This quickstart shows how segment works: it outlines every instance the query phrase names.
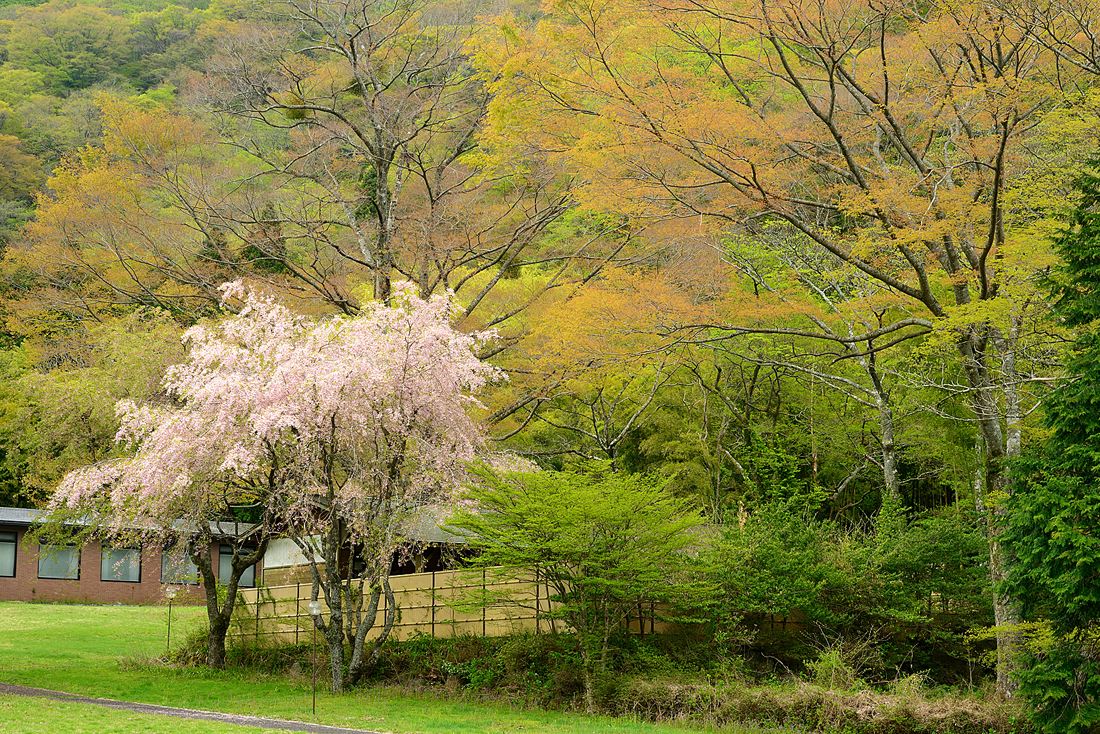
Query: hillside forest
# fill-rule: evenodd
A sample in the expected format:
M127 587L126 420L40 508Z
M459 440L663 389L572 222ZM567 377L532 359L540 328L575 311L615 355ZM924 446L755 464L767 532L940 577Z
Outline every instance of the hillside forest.
M1097 170L1090 162L1100 151L1100 5L1062 0L546 0L269 0L52 0L39 4L0 1L0 370L0 502L43 507L67 471L124 455L116 402L166 403L165 370L188 359L183 331L240 310L220 287L237 280L308 317L355 316L410 292L423 299L453 291L459 332L481 334L477 356L494 371L474 410L492 452L515 454L548 472L653 476L715 529L708 583L721 598L702 612L715 635L745 649L751 620L788 616L830 641L866 641L855 667L868 678L918 671L947 686L988 676L1001 694L1063 686L1072 700L1097 700L1097 525L1092 405L1096 316ZM768 651L796 667L814 659L814 649L772 640ZM1066 532L1081 543L1054 548Z

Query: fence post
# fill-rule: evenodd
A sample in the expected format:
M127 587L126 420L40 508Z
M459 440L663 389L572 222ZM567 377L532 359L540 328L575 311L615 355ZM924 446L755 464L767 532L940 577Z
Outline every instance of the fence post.
M552 604L549 583L547 580L546 586L547 592L546 596L548 604L548 610L551 614L550 621L550 631L555 634L557 633L556 624L556 617L552 615Z
M435 638L436 610L436 573L433 569L431 573L432 584L431 585L431 634L433 641Z
M540 634L540 581L538 568L535 572L535 579L536 605L535 612L536 634Z
M257 587L256 592L255 604L256 606L256 616L254 636L254 640L258 642L259 633L260 607L260 599L259 590Z
M294 626L295 630L295 646L299 645L300 611L300 582L298 582L296 586L296 594L295 605L296 609Z
M481 636L486 637L486 607L483 602L482 609L483 632ZM483 590L482 600L485 601L486 587L486 569L483 568L482 588Z

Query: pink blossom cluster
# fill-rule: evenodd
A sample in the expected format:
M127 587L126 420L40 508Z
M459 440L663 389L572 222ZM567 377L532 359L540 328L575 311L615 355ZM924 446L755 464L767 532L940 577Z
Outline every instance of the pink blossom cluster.
M372 303L358 316L315 321L296 315L275 300L234 283L224 286L226 297L242 298L245 307L235 316L213 324L192 327L185 336L191 346L189 362L170 369L164 382L175 403L167 407L120 402L118 408L122 423L116 440L133 444L133 457L86 467L66 475L54 496L53 506L74 511L97 508L95 515L109 519L108 533L128 527L163 527L181 521L204 522L233 506L260 504L289 528L303 533L319 509L342 516L356 535L371 535L379 522L393 524L395 512L446 499L461 480L462 468L481 443L481 432L467 411L476 401L471 395L500 374L477 358L475 348L484 335L461 334L451 326L458 309L451 295L420 299L408 283L395 287L394 308Z

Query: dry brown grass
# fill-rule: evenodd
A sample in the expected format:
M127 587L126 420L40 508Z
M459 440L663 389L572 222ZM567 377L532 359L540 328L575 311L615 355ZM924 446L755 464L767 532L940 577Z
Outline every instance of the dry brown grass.
M624 685L618 697L617 712L655 721L686 721L715 726L752 722L768 723L819 730L839 729L862 734L1022 734L1028 730L1022 710L1016 704L953 694L930 696L914 681L903 681L888 693L866 690L838 691L803 682L764 686L684 684L664 681L634 680Z

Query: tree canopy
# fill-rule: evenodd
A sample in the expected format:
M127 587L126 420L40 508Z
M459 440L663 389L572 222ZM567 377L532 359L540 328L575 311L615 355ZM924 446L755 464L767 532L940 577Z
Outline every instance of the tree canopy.
M331 649L360 640L388 592L383 559L401 535L361 501L366 494L417 503L463 477L462 462L482 438L571 478L601 460L626 476L643 474L720 526L714 543L746 559L745 576L717 577L738 613L768 609L769 582L794 567L802 578L772 597L830 624L873 618L894 631L908 618L926 651L947 638L957 662L966 624L992 627L1000 650L998 690L1011 696L1024 619L1040 613L1037 598L1066 610L1089 569L1092 351L1090 154L1100 149L1096 3L1006 1L803 3L796 0L562 0L541 7L419 0L252 4L55 0L0 7L0 363L7 378L0 400L0 485L10 501L33 505L82 464L64 495L93 505L110 499L96 485L143 497L159 518L212 516L299 484L330 503L278 501L279 521L309 552L354 542L366 572L360 592L320 575L334 613L326 628ZM128 447L113 444L115 401L131 398L121 416ZM361 646L346 680L353 683L375 652ZM115 529L141 518L137 506L119 506ZM781 554L783 538L806 539L807 553ZM921 589L926 601L890 591L893 581ZM135 364L138 337L150 339L150 360ZM1012 577L1006 542L1016 547L1022 572ZM171 335L195 326L184 354ZM1064 231L1065 201L1082 201ZM186 499L203 476L209 496ZM172 435L191 435L197 447L172 444ZM777 546L772 563L752 549ZM876 605L854 601L863 585ZM793 507L805 527L783 521Z

